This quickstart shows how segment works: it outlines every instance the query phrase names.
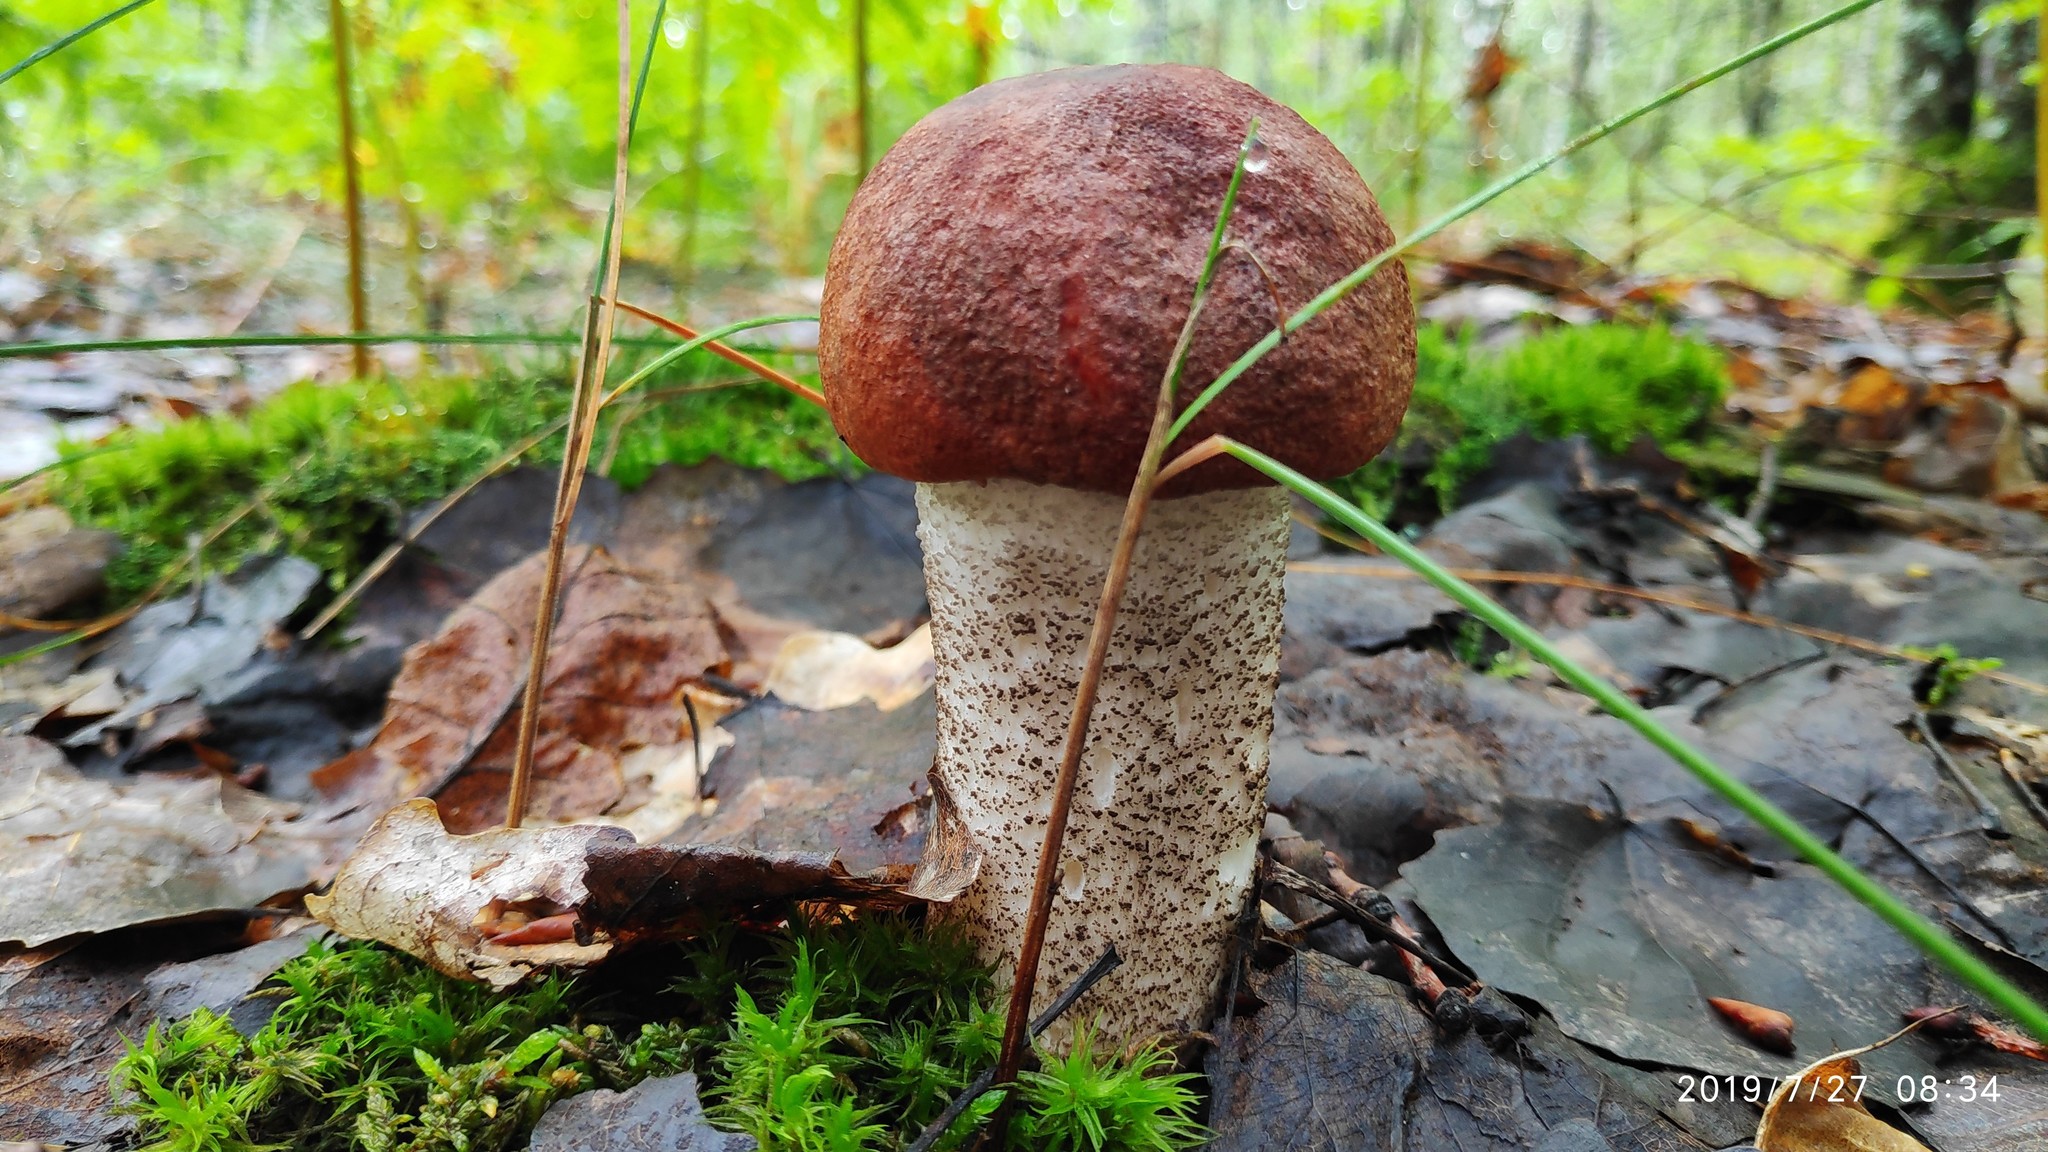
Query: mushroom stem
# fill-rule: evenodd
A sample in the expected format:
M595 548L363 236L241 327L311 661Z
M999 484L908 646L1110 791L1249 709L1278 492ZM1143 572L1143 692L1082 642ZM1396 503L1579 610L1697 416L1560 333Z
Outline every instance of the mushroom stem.
M1155 503L1149 513L1109 649L1065 841L1061 877L1033 994L1038 1000L1073 982L1112 943L1128 960L1121 972L1083 1000L1067 1020L1094 1023L1106 1043L1122 1045L1204 1025L1222 984L1234 922L1250 892L1262 822L1280 634L1289 504L1280 489L1225 490ZM1023 938L1062 739L1125 500L1120 496L999 480L918 486L918 500L937 667L938 753L934 773L984 856L979 879L944 915L965 922L987 961L1010 971ZM1047 1037L1063 1047L1073 1026L1061 1023Z

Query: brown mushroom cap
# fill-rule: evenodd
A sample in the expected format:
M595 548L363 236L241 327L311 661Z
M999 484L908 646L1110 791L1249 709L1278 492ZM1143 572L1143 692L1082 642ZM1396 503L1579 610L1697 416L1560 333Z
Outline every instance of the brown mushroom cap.
M992 83L950 102L918 122L883 158L856 193L828 260L818 347L825 393L837 429L854 452L875 468L925 483L1005 477L1120 494L1131 487L1162 377L1183 322L1244 131L1257 117L1265 165L1246 174L1227 235L1256 255L1272 282L1243 251L1225 252L1179 390L1183 405L1279 321L1278 309L1288 313L1395 241L1369 190L1342 153L1290 109L1216 71L1175 64L1064 69ZM1398 261L1286 340L1207 408L1179 443L1225 432L1317 478L1347 474L1389 443L1405 410L1414 375L1414 312ZM1186 473L1172 494L1263 483L1261 475L1222 460Z

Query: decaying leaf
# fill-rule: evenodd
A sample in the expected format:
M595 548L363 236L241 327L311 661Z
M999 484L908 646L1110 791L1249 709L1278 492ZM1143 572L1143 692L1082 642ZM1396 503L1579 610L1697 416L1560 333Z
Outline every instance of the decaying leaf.
M935 670L930 626L926 623L893 647L878 650L859 637L844 633L817 631L800 632L784 641L762 688L795 707L816 711L835 709L871 699L881 711L889 712L920 695L932 686Z
M1798 1019L1803 1040L1830 1051L1889 1027L1933 976L1919 954L1867 910L1806 864L1782 863L1775 879L1730 866L1662 823L1632 823L1583 806L1513 800L1506 804L1503 823L1440 832L1435 849L1402 871L1453 952L1489 984L1541 1002L1567 1034L1621 1057L1723 1075L1790 1075L1799 1063L1760 1049L1748 1039L1710 1022L1709 994L1773 1007ZM1933 1072L1931 1054L1901 1044L1878 1054L1873 1083L1887 1096L1898 1076Z
M747 1152L757 1145L746 1136L713 1128L706 1119L695 1074L686 1072L670 1076L649 1078L622 1092L600 1089L582 1093L554 1103L535 1126L529 1147L534 1152L635 1152L654 1148L670 1152Z
M1652 1105L1615 1080L1545 1022L1521 1045L1495 1050L1474 1033L1444 1037L1399 984L1305 949L1270 972L1253 971L1247 989L1264 1006L1236 1020L1207 1060L1216 1151L1286 1149L1308 1152L1350 1152L1357 1149L1474 1150L1697 1152L1701 1147Z
M328 893L306 897L308 910L321 922L347 935L387 943L420 958L443 973L506 987L539 968L587 966L605 958L621 941L690 935L711 922L779 910L793 900L890 907L952 898L972 880L973 868L852 876L828 854L760 852L700 845L638 844L624 828L590 825L495 830L467 836L450 834L430 800L415 799L384 813L342 867Z
M83 777L55 747L29 737L0 737L0 908L0 941L34 945L77 933L101 931L227 909L247 908L305 885L329 846L292 821L298 810L248 791L215 774L149 774L118 784Z
M88 747L110 730L136 724L163 706L191 698L210 703L228 698L241 684L238 675L263 648L274 628L297 609L320 578L318 566L295 556L269 556L250 561L229 576L206 579L196 602L191 594L148 606L114 632L108 650L94 659L93 668L113 668L125 696L112 715L69 734L64 741L68 747Z
M700 705L693 720L684 695L707 674L725 671L728 657L707 603L692 586L661 582L623 568L601 549L576 549L568 556L566 589L549 665L535 764L532 816L541 821L624 815L633 797L626 761L639 748L689 748L705 742L716 713ZM451 829L476 832L502 820L545 555L537 555L498 576L452 616L434 638L412 649L391 691L383 725L371 743L319 771L314 778L331 810L376 810L418 796L436 796Z
M1897 1034L1877 1044L1834 1054L1812 1064L1780 1083L1768 1102L1754 1141L1761 1152L1930 1152L1920 1141L1874 1117L1861 1102L1868 1082L1857 1056L1874 1050L1896 1038Z
M487 940L511 912L527 917L558 914L584 902L585 855L595 841L631 839L623 830L587 826L489 831L471 836L450 835L430 800L419 799L397 806L377 821L344 864L328 893L305 898L313 917L346 935L377 940L416 956L446 974L481 980L498 987L510 986L536 967L585 965L603 958L611 950L611 942L498 945Z

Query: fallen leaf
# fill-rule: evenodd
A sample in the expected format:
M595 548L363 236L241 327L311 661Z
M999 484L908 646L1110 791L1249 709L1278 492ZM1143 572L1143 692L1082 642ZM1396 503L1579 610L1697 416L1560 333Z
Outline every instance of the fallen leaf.
M575 549L567 556L565 586L543 700L530 816L537 822L627 816L633 803L663 794L671 810L635 823L636 831L672 827L696 795L676 799L677 772L662 772L668 790L636 790L632 774L648 775L647 764L702 743L707 759L720 738L708 735L718 716L684 706L687 691L726 668L727 654L706 601L690 585L667 583L624 569L601 549ZM436 636L410 650L390 694L383 725L371 743L313 774L329 812L376 811L415 796L436 796L451 829L477 831L502 821L545 555L538 554L492 579L472 600L454 613Z
M1262 1007L1236 1019L1207 1059L1216 1152L1283 1147L1311 1152L1344 1152L1355 1149L1476 1149L1585 1150L1625 1148L1648 1152L1686 1152L1700 1148L1649 1102L1608 1077L1574 1045L1545 1022L1523 1044L1496 1051L1472 1031L1455 1038L1443 1036L1401 985L1316 952L1300 951L1271 972L1253 972L1246 989Z
M1856 1055L1878 1048L1878 1044L1828 1056L1780 1083L1767 1104L1754 1141L1761 1152L1931 1152L1926 1146L1909 1135L1876 1119L1861 1102L1867 1081Z
M95 932L223 910L244 909L306 885L320 859L333 849L312 830L292 822L298 810L248 791L210 771L193 774L145 774L120 784L83 777L55 747L29 737L0 737L0 891L0 943L17 941L32 946L76 933Z
M648 1078L622 1092L601 1089L580 1093L552 1105L535 1126L528 1146L531 1152L636 1152L658 1149L664 1152L746 1152L758 1146L744 1135L712 1128L706 1119L695 1074L686 1072L670 1076Z
M450 834L430 800L416 798L382 815L340 869L328 893L306 896L307 910L320 922L348 936L387 943L452 976L508 987L537 969L590 966L606 958L621 941L689 936L711 923L753 916L780 917L790 902L815 901L885 907L951 899L973 879L973 862L866 876L851 875L829 854L749 851L721 846L638 844L625 829L594 825L494 830L467 836Z
M930 626L926 623L894 647L877 650L858 637L838 632L806 631L785 639L763 685L763 691L799 708L814 711L837 709L870 699L882 711L889 712L924 693L933 683L935 667Z
M34 618L45 617L98 592L103 586L103 572L119 548L119 536L109 531L75 528L69 516L56 506L42 505L0 517L0 614Z
M129 726L156 708L194 697L204 704L228 698L241 684L237 676L262 650L273 629L296 610L319 579L318 567L294 555L253 559L228 577L207 578L196 603L190 594L150 605L113 632L109 648L94 661L93 668L114 668L126 698L113 714L66 737L68 747L91 746L110 730Z

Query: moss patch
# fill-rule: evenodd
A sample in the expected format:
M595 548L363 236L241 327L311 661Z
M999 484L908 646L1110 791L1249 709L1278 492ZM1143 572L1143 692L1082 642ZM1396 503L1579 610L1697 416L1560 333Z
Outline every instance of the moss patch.
M188 558L188 539L211 528L257 492L265 499L208 552L207 567L227 570L249 554L283 547L319 565L338 589L395 536L403 511L436 500L457 488L522 439L541 431L567 411L567 386L561 378L501 377L372 382L344 387L297 384L240 416L208 416L151 429L118 431L103 447L79 447L53 477L53 495L80 522L117 531L127 546L109 571L109 600L126 604ZM856 468L821 410L763 383L686 392L732 375L721 363L692 361L647 382L644 401L628 397L602 417L594 462L609 461L613 478L632 488L663 462L696 464L713 455L795 480ZM563 440L558 432L524 455L527 462L558 462Z
M1418 331L1418 370L1414 395L1395 447L1334 486L1367 511L1384 518L1417 487L1433 495L1439 512L1455 508L1464 486L1489 466L1496 445L1519 432L1550 440L1582 435L1599 450L1618 454L1643 435L1668 445L1696 434L1719 407L1730 386L1720 351L1673 333L1662 325L1595 324L1553 328L1496 353L1477 350L1433 324ZM1413 470L1404 461L1427 461Z
M623 1089L647 1077L693 1068L701 1076L713 1123L754 1136L767 1151L897 1149L917 1134L974 1075L993 1063L1001 1028L989 977L959 935L895 915L826 924L800 921L768 934L722 929L684 948L644 956L637 970L548 979L502 995L436 974L410 958L373 944L314 944L275 976L276 1014L256 1035L246 1038L208 1011L152 1027L114 1069L115 1091L155 1152L273 1148L373 1152L490 1152L521 1147L541 1113L556 1100L594 1087ZM1084 1043L1024 1079L1010 1146L1029 1149L1166 1150L1199 1143L1192 1077L1167 1072L1168 1057L1152 1049L1121 1059ZM990 1093L975 1108L984 1117L1000 1100Z

